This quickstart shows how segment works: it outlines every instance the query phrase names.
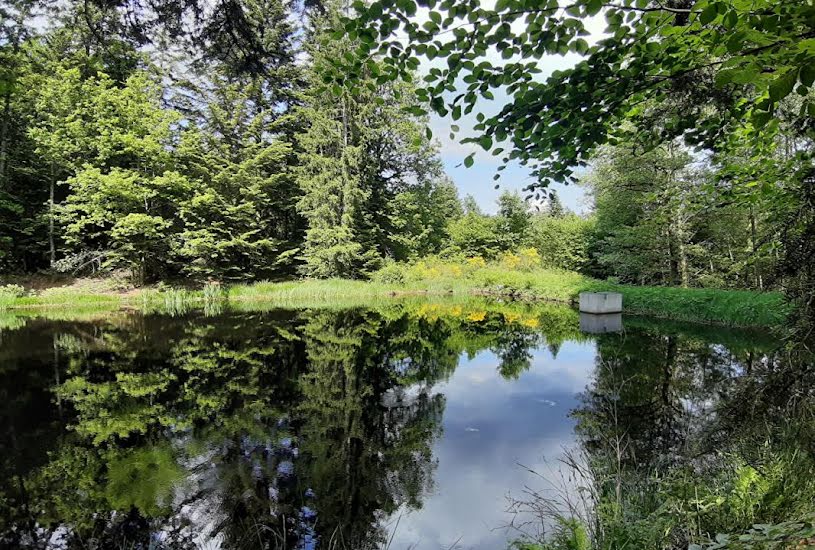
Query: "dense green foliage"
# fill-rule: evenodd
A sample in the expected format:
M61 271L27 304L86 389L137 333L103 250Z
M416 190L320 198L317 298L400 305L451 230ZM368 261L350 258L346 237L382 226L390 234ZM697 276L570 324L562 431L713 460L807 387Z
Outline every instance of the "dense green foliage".
M810 216L803 167L811 149L806 48L788 57L779 48L802 23L808 8L767 9L747 17L739 6L700 2L691 7L579 1L565 12L554 5L527 13L529 7L502 1L492 9L447 2L428 6L430 20L418 27L414 2L355 4L360 19L348 18L353 11L337 2L291 4L278 0L244 0L227 12L191 1L176 7L160 0L138 9L131 3L66 3L53 11L41 2L5 2L2 11L2 123L0 135L0 271L23 273L46 270L78 275L124 270L135 282L276 279L298 276L360 278L435 255L453 261L499 261L512 254L545 268L565 269L614 283L713 288L784 289L797 296L809 296ZM544 179L578 179L592 198L591 214L571 214L552 190L539 197L536 209L515 192L500 195L495 215L482 214L471 198L460 201L442 166L438 144L430 137L426 107L456 119L475 109L478 96L491 97L493 87L516 94L499 116L476 119L485 150L510 140L505 160L544 161L532 171ZM574 68L538 83L533 65L512 59L570 50L588 56ZM613 35L591 47L582 37L585 19L603 11ZM448 69L431 68L423 81L414 55L447 58ZM764 58L781 63L746 87L741 83ZM802 83L794 99L776 78L780 66ZM498 46L508 61L502 66L479 60L488 46ZM675 80L669 76L689 63L710 58L707 70L693 68ZM415 41L404 47L387 39L399 26ZM526 32L511 37L506 30L525 13ZM645 78L655 79L647 101L638 87ZM691 29L699 36L693 47L676 29ZM723 54L718 41L730 36L736 49ZM608 91L611 77L623 76L625 84ZM449 98L459 78L468 90ZM338 62L351 78L334 79ZM760 42L761 53L738 48ZM590 160L590 170L571 173Z
M746 200L734 200L729 185L715 183L722 173L717 163L693 157L691 151L675 143L671 143L639 155L630 145L606 148L596 157L594 169L583 181L593 198L596 226L590 254L594 263L589 270L603 277L613 276L623 282L684 286L762 288L782 286L784 277L780 265L785 246L782 236L786 218L769 197L761 193L750 192Z
M813 81L813 5L801 0L781 4L768 0L753 2L702 1L674 2L578 0L565 6L553 1L541 5L507 0L486 8L477 2L384 0L368 3L356 2L357 17L344 19L344 31L365 41L357 59L335 61L346 73L356 77L368 56L385 55L389 66L382 79L410 78L410 68L418 65L418 57L443 58L447 66L431 70L420 93L436 112L457 119L475 109L480 97L490 98L498 88L511 98L505 108L493 117L478 116L483 137L471 139L488 149L506 142L509 148L506 158L532 162L541 180L572 178L574 167L588 161L594 147L615 138L622 121L632 118L644 121L658 109L665 117L658 126L639 129L662 139L685 135L698 143L722 147L722 133L745 128L757 143L765 140L757 130L780 122L779 103L795 91L805 98L802 112L805 117L814 104L808 94ZM541 82L536 61L544 55L575 52L585 57L574 68L556 72ZM605 17L607 36L593 46L586 41L588 20L600 14ZM493 46L507 62L494 63L484 57ZM468 85L462 94L446 95L448 88L458 89L460 81ZM429 8L426 21L416 16L418 5ZM404 44L390 39L402 32L409 38Z
M475 113L477 134L463 139L499 156L503 164L494 178L510 163L518 161L538 177L527 189L539 199L553 180L568 183L582 178L580 168L594 161L602 146L623 147L622 158L630 154L623 179L611 175L597 191L601 203L624 202L625 209L601 220L602 238L615 249L598 251L597 259L607 272L631 281L704 282L719 286L749 285L759 288L780 278L807 315L812 314L815 219L813 156L815 7L808 0L742 2L721 0L677 1L623 0L579 0L565 4L553 0L541 3L501 0L492 5L448 0L378 0L370 3L355 1L356 16L346 18L339 33L364 39L354 59L337 59L330 83L341 83L353 90L361 84L357 76L369 57L384 57L387 67L381 81L411 79L410 71L424 60L435 61L415 95L425 102L414 107L416 114L430 110L454 120ZM711 176L678 174L684 152L673 152L681 141L710 157L716 172ZM571 52L583 57L573 67L540 78L539 58ZM709 227L695 217L711 207L734 226L734 235L722 234L720 221ZM476 110L499 94L506 98L502 109L491 116ZM649 188L631 205L625 184L638 181ZM590 36L590 23L603 17L607 25L602 36ZM628 255L644 242L649 244L647 253ZM629 218L640 209L638 224ZM778 274L767 276L773 264ZM473 165L472 154L464 165Z
M228 42L186 43L183 36L172 35L161 51L145 51L115 7L66 2L46 26L36 24L46 5L35 2L12 3L0 10L5 35L0 40L4 64L0 91L5 101L0 142L0 270L28 272L46 268L74 274L125 269L139 282L185 277L228 279L269 278L297 274L360 277L379 266L385 258L405 259L440 251L446 222L460 209L455 191L443 174L436 146L424 133L425 121L403 111L412 87L383 85L363 95L337 97L322 88L321 69L329 59L353 50L354 40L334 41L327 34L340 8L329 3L309 11L305 25L292 20L296 6L275 0L243 3L219 24L240 25L240 39L250 39L251 63ZM183 57L186 46L193 49L193 64ZM145 38L158 39L155 28Z
M299 139L302 169L300 183L302 190L300 209L308 223L304 245L305 273L319 277L341 276L356 277L365 275L379 267L385 257L402 259L438 251L445 220L456 213L457 197L444 178L435 146L424 135L424 125L404 110L412 91L407 85L375 86L373 76L380 70L375 63L368 68L371 87L363 93L334 95L331 91L322 90L322 72L331 60L352 51L354 44L348 40L332 40L325 30L335 24L338 16L332 7L313 31L314 42L309 49L313 65L310 76L312 85L300 114L310 123L308 129Z

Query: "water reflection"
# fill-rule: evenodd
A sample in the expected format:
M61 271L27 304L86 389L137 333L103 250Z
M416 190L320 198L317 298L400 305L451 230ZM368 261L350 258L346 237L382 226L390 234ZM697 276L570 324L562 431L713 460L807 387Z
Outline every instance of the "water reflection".
M523 466L541 471L575 440L574 426L591 447L602 448L598 433L613 434L613 426L632 436L631 464L668 462L720 400L721 389L767 355L760 342L735 333L694 333L682 328L635 321L622 333L590 336L580 333L577 314L568 309L495 304L417 303L372 310L328 310L190 314L182 317L119 315L96 321L48 321L37 318L0 333L0 409L3 415L0 468L0 545L13 547L318 548L497 548L518 533L493 529L506 523L506 492L521 491L530 478Z
M763 349L753 340L724 334L712 342L704 331L656 329L641 323L639 328L621 335L599 335L594 376L573 414L578 421L576 430L580 435L581 453L578 459L582 482L591 487L590 508L577 524L569 524L566 530L585 532L598 548L640 547L645 548L685 548L725 541L715 548L787 548L807 546L815 515L815 437L812 356L796 347ZM740 537L750 545L726 544Z
M580 331L592 334L617 333L623 331L623 321L621 313L598 314L586 313L580 312Z

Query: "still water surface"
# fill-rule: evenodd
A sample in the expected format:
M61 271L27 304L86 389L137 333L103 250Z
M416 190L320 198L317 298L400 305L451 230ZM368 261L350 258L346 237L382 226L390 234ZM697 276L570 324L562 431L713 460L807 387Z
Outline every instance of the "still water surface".
M0 408L3 418L0 445L0 545L9 547L98 548L285 548L498 549L541 524L508 512L512 501L525 498L527 490L559 492L573 489L558 459L588 438L579 423L601 397L609 376L624 382L615 393L636 442L653 453L664 453L711 410L723 385L740 375L776 345L771 339L741 332L626 318L621 333L594 335L579 331L578 315L567 308L480 303L415 303L368 309L242 311L174 316L121 313L76 320L16 319L0 331Z

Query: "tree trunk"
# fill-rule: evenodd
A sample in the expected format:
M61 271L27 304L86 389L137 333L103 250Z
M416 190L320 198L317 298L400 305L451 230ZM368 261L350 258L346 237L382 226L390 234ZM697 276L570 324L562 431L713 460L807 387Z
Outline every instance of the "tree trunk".
M681 286L686 289L689 285L689 277L687 261L687 258L684 241L679 237L677 244L678 251L679 255L679 267Z
M11 93L10 90L5 93L2 120L0 123L0 189L6 188L6 170L9 144L10 122L10 109Z
M668 248L669 278L669 283L673 285L681 284L680 267L679 254L677 248L678 241L676 238L673 227L669 227L667 232Z
M2 121L0 121L0 189L6 188L6 174L8 162L10 135L11 103L13 84L16 74L16 68L11 68L12 82L8 83L3 100L3 110ZM12 28L15 30L9 38L9 42L12 47L12 52L13 64L17 63L16 58L20 51L21 31L25 22L30 14L31 6L24 4L18 12Z
M751 245L753 260L755 283L756 287L763 291L763 281L758 262L759 260L758 256L757 235L756 220L753 207L751 205L750 210L751 240Z
M50 267L54 269L55 259L54 216L55 216L54 210L55 206L55 169L52 161L51 168L51 175L49 189L49 227L48 231L49 237L49 253Z

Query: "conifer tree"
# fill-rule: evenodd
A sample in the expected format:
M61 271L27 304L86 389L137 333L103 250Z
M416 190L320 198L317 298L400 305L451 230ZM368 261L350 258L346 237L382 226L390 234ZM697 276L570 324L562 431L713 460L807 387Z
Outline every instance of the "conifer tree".
M304 222L295 209L301 192L294 178L296 159L292 145L293 134L300 130L290 113L302 84L302 70L295 62L294 28L286 3L280 0L249 0L240 5L263 56L254 60L260 64L259 71L246 71L246 59L223 43L215 43L209 46L207 62L195 67L195 81L184 82L184 93L173 98L184 106L194 124L184 137L179 153L185 171L198 181L192 197L180 206L185 228L179 236L178 254L185 260L183 271L192 276L213 276L236 279L267 277L291 271L295 250L302 239Z
M546 214L552 217L557 218L561 218L565 216L567 212L560 199L558 194L553 191L549 191L549 198L546 205Z
M305 101L299 115L310 125L300 138L301 159L300 184L304 194L298 206L308 223L303 253L306 274L318 277L344 276L353 277L363 276L379 266L383 258L400 256L403 243L395 241L393 224L402 225L405 221L394 217L397 196L408 191L442 184L442 171L436 146L425 134L426 121L408 113L407 108L415 99L413 88L407 83L378 83L382 67L373 61L366 66L366 85L352 95L338 86L327 87L322 76L332 60L350 53L358 46L357 41L349 38L338 39L327 31L335 26L342 10L338 4L327 4L309 39L311 64ZM404 194L398 202L411 200ZM431 200L432 193L425 193L426 200Z

